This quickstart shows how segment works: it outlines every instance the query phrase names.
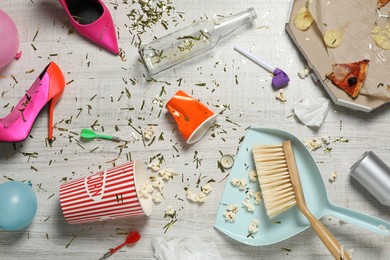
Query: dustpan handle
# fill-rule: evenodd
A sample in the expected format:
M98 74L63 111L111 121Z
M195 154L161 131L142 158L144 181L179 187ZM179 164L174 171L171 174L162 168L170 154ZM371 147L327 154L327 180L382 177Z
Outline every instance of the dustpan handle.
M307 207L304 196L294 155L291 142L290 140L282 142L283 150L287 165L291 183L293 187L296 202L299 209L309 221L312 227L318 236L336 260L337 259L350 260L349 255L344 251L342 246L339 242L331 233L310 211Z
M306 210L301 208L302 213L306 216L314 230L323 243L331 253L335 259L351 260L349 256L345 250L345 248L343 249L341 244L340 243L322 223L306 208Z
M371 216L346 208L335 205L331 203L327 215L333 216L351 224L367 229L378 234L387 236L390 235L390 223L378 218Z

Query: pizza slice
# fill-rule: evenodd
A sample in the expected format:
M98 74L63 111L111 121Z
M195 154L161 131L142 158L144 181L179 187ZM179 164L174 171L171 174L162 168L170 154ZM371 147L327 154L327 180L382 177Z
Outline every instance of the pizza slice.
M369 60L365 59L360 61L351 63L335 64L332 65L332 73L327 76L336 86L340 88L353 98L357 97L364 83L366 77Z
M390 0L378 0L377 6L380 8L386 5Z

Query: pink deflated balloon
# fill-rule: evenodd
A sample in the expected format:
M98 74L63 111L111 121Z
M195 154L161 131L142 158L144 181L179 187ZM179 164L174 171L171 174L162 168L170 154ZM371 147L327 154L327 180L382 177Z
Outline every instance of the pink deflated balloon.
M4 12L0 8L0 68L6 66L15 57L19 47L19 37L17 29L14 23L10 17Z

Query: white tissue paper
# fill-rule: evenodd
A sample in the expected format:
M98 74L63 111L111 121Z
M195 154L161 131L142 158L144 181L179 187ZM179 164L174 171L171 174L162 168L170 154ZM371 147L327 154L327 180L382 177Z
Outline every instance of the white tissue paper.
M307 98L295 106L294 111L295 114L302 123L309 127L314 127L319 128L323 122L325 118L330 107L330 100L325 98L319 98L315 99Z
M191 237L189 238L179 238L168 240L164 238L156 238L152 239L152 246L154 253L154 257L159 260L223 260L215 244L211 242L206 243L197 237Z

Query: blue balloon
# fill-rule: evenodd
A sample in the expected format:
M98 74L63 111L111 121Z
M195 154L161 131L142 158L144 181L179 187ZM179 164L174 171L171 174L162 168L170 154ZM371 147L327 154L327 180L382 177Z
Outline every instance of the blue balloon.
M0 229L3 229L11 231L22 229L31 223L36 213L37 207L37 199L36 195L31 186L31 183L27 184L23 182L12 181L0 184Z

